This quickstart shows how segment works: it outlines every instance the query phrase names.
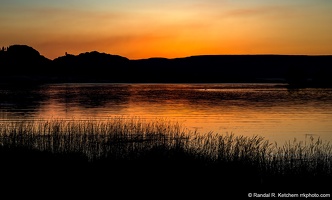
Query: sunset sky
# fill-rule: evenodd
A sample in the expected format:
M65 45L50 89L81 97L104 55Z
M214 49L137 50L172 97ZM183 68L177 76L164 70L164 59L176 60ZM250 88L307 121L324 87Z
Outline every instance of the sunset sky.
M78 54L83 52L96 51L120 55L132 59L155 57L165 57L169 58L211 54L332 54L332 0L202 0L62 0L1 0L0 13L0 46L8 46L14 44L25 44L33 47L46 57L52 59L64 55L66 51L71 54Z

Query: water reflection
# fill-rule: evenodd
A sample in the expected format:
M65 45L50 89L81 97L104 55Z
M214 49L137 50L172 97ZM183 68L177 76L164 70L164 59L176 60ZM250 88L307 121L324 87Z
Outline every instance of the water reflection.
M18 86L16 85L12 86L0 86L0 116L2 120L8 117L17 118L22 118L26 117L30 115L34 115L39 108L43 102L48 101L48 95L42 91L42 89L38 86L29 85L27 86Z
M138 116L144 119L151 120L158 118L165 118L178 121L190 129L205 132L231 133L246 135L262 135L272 140L285 140L295 138L304 138L306 134L314 134L325 139L332 140L332 89L287 89L284 85L268 84L94 84L55 84L24 88L18 88L0 87L0 116L1 120L36 119L60 118L65 119L91 119L102 120L114 116L122 116L127 117Z
M106 107L107 104L113 104L115 105L121 103L126 103L130 95L129 89L127 88L131 86L125 85L100 85L90 84L92 85L84 84L68 84L62 85L50 85L44 88L45 90L51 98L56 101L60 104L66 104L75 105L86 108Z

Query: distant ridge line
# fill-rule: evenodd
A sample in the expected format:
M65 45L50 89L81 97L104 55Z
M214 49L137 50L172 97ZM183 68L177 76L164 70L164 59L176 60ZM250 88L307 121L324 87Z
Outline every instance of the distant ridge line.
M75 55L68 53L52 60L41 55L38 51L31 47L26 45L13 45L8 47L3 47L0 53L1 82L19 83L24 82L127 82L161 82L192 83L247 82L276 82L287 83L296 87L328 87L332 86L332 55L306 55L260 54L228 54L196 55L185 57L173 58L155 57L139 59L129 59L125 57L96 51L86 52Z

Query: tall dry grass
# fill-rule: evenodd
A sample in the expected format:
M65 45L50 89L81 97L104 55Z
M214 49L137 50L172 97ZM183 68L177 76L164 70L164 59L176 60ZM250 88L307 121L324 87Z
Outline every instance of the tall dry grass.
M91 162L110 159L115 160L135 160L164 157L168 159L181 155L182 160L188 159L209 165L221 166L225 164L239 165L255 169L258 174L281 175L309 174L314 175L332 175L332 147L330 143L312 137L307 141L290 141L282 145L274 144L260 136L245 137L232 134L219 134L210 132L205 134L189 131L182 127L179 123L160 119L153 121L145 121L139 118L128 118L114 117L105 121L87 120L54 120L36 121L2 122L0 126L0 147L12 149L23 147L27 149L62 154L76 153L86 157Z

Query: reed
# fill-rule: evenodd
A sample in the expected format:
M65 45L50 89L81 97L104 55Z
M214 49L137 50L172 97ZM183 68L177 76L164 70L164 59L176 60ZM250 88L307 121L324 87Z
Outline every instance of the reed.
M21 147L42 151L46 151L54 153L80 153L84 155L91 161L112 155L113 156L127 158L128 154L145 151L157 146L166 146L170 148L180 143L186 136L179 124L164 120L158 120L151 122L145 122L137 118L126 119L124 118L111 118L105 121L85 120L54 120L38 121L6 122L0 124L0 146L12 148Z
M296 177L306 176L317 177L332 177L332 144L311 137L306 141L290 141L282 145L271 143L260 136L247 137L230 134L220 134L211 132L204 134L190 131L182 127L179 123L161 119L153 121L146 121L136 117L130 118L114 117L104 121L90 120L63 120L59 119L34 121L0 122L0 142L1 156L13 150L22 148L26 151L41 152L63 156L69 155L78 156L86 160L86 163L112 163L112 167L116 163L138 163L146 167L143 163L160 163L159 167L163 166L163 170L171 166L176 166L178 170L182 166L208 169L217 174L222 174L218 177L237 174L236 177L255 177L259 182L266 177L285 177L289 176Z

